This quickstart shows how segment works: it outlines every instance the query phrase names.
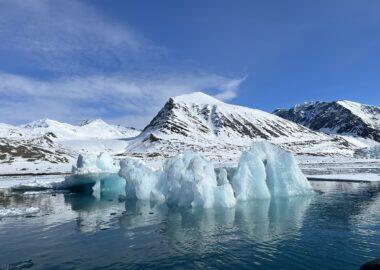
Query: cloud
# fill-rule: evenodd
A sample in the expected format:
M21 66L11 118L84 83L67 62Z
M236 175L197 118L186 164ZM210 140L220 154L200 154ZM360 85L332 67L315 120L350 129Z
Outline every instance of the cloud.
M247 76L244 76L244 77L230 80L223 85L221 87L221 92L215 95L215 97L221 100L229 100L234 98L237 97L237 92L240 85L240 84L246 80Z
M232 78L215 74L211 72L200 71L200 66L174 58L170 55L168 50L152 43L148 39L137 33L127 24L114 21L84 2L71 0L0 0L0 89L0 105L2 109L0 116L0 122L14 123L18 124L42 118L50 118L74 123L87 118L103 118L110 121L141 127L149 121L169 97L202 90L223 100L227 100L236 97L239 86L245 78Z
M132 30L128 25L117 23L103 16L97 10L82 2L69 0L62 1L56 0L2 0L0 4L0 51L13 55L13 59L30 61L32 66L47 70L69 74L98 71L110 71L123 69L126 62L130 62L135 58L145 58L147 50L152 52L148 54L153 57L159 51L145 39Z
M100 117L110 121L139 127L143 127L149 119L153 117L169 97L200 90L209 89L207 92L218 97L230 98L234 96L240 84L244 79L229 78L212 74L194 74L196 73L157 75L125 75L102 76L98 75L75 77L69 77L51 80L40 80L29 77L4 73L0 73L0 104L2 111L0 122L15 123L22 123L40 118L52 118L69 122L77 122L86 118L95 118Z

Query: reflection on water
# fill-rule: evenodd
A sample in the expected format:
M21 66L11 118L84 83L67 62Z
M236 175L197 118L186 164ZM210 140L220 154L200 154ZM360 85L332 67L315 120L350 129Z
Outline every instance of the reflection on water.
M160 269L173 267L190 268L214 267L219 268L250 268L254 266L259 269L285 268L290 269L310 268L315 269L356 269L362 262L379 254L380 198L378 184L313 182L313 187L321 193L310 196L251 201L237 204L234 208L200 209L188 209L172 208L164 204L156 204L146 201L122 201L117 194L104 192L93 195L82 195L70 193L50 193L46 192L16 193L0 195L0 207L37 207L41 210L31 218L25 216L0 219L0 266L21 261L33 260L34 269L57 269L74 267L115 269L148 267ZM334 261L334 265L327 264L329 260ZM340 258L333 258L338 251Z

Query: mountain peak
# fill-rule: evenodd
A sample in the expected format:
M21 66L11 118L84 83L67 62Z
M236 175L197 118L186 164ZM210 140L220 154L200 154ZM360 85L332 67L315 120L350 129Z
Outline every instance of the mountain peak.
M192 92L192 93L180 95L175 97L172 97L173 100L179 102L187 103L206 104L214 104L223 103L223 102L213 97L202 92Z
M380 140L380 107L363 104L347 100L337 100L339 101L327 102L306 103L303 105L298 105L287 110L286 109L277 110L273 113L283 118L305 126L316 131L322 131L328 133L357 136L372 139L379 142Z
M42 128L46 128L52 125L59 124L60 124L60 122L46 118L44 119L40 119L29 123L22 126L22 127L27 128L36 128L40 127Z
M99 118L97 119L87 119L82 121L79 125L79 126L83 126L96 124L107 124L106 122Z

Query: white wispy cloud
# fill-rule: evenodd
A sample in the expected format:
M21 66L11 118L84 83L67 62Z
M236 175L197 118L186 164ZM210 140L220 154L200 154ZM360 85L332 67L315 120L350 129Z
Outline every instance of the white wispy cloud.
M105 76L69 77L52 80L39 80L28 77L4 73L0 73L0 104L2 111L0 122L17 123L25 122L41 118L54 118L63 121L76 122L85 118L101 117L111 121L141 127L155 114L169 97L204 89L215 89L208 94L231 97L230 93L235 93L243 79L238 79L209 74L184 74L133 76Z
M215 74L211 72L199 71L199 67L186 66L176 59L167 59L170 67L162 66L166 56L166 49L156 45L124 23L120 24L107 17L88 3L71 0L0 0L0 55L6 55L9 62L4 61L0 62L0 122L13 123L23 123L41 118L50 118L74 123L87 118L100 118L125 124L141 127L149 121L169 97L194 91L205 91L221 99L226 100L236 97L238 89L245 77L232 78ZM18 64L18 74L9 68L9 64ZM155 71L152 75L153 66Z
M42 68L66 73L75 72L81 72L87 69L91 70L108 69L118 69L128 59L135 55L141 57L146 50L150 50L153 46L141 36L136 33L127 25L121 25L105 17L89 5L82 2L70 0L61 1L57 0L1 0L0 5L0 49L18 54Z

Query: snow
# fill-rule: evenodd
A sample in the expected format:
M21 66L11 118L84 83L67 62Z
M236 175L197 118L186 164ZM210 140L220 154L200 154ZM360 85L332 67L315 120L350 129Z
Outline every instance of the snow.
M178 102L191 103L203 104L207 104L212 105L219 104L223 103L223 102L213 97L201 92L192 92L192 93L181 95L173 97L171 98Z
M265 141L254 142L250 150L242 154L237 168L232 178L232 185L236 195L236 199L242 201L253 199L258 199L274 197L283 197L308 194L312 193L312 189L309 183L298 166L293 154Z
M369 124L373 124L374 122L379 123L380 123L380 115L373 114L367 113L363 107L364 106L371 106L369 105L361 104L359 103L346 100L340 100L342 101L337 101L338 104L344 107L349 110L355 115L361 118L365 123Z
M266 138L271 142L298 155L321 156L325 159L338 156L352 157L356 149L376 145L373 140L346 136L332 136L312 131L304 127L262 111L225 103L215 98L200 92L193 93L172 98L173 103L167 111L163 110L163 114L139 136L140 131L133 129L108 124L101 119L85 120L79 125L71 125L48 119L43 119L18 127L0 123L0 147L5 147L19 143L19 149L25 146L32 151L25 154L19 154L16 150L7 154L0 162L0 174L69 173L79 153L85 156L96 155L101 152L106 152L115 159L122 159L128 157L138 157L150 167L161 168L166 159L184 153L185 149L190 149L199 153L213 162L217 167L230 166L236 166L239 160L241 152L248 150L254 138L262 136ZM93 172L102 171L95 165ZM27 158L26 156L38 156L37 158ZM150 141L151 134L156 140Z
M27 174L50 173L68 173L73 165L78 154L97 154L100 152L107 152L113 155L122 154L130 143L129 139L137 136L141 131L133 128L111 125L99 119L86 121L79 126L63 123L49 119L43 119L19 126L14 126L6 124L0 124L0 147L6 151L0 159L0 174Z
M380 159L380 145L376 145L376 146L360 149L355 152L355 156L359 158L365 158L376 159Z
M35 214L39 212L39 208L35 207L31 207L27 208L0 208L0 218L9 217L15 217L19 216Z
M37 137L43 135L47 133L52 133L56 136L58 141L63 141L68 140L96 138L103 139L110 139L132 137L137 136L141 131L131 128L129 128L107 124L107 123L100 119L92 120L87 120L83 122L78 126L66 123L62 123L54 120L48 119L41 119L28 124L17 127L24 135L26 137Z

